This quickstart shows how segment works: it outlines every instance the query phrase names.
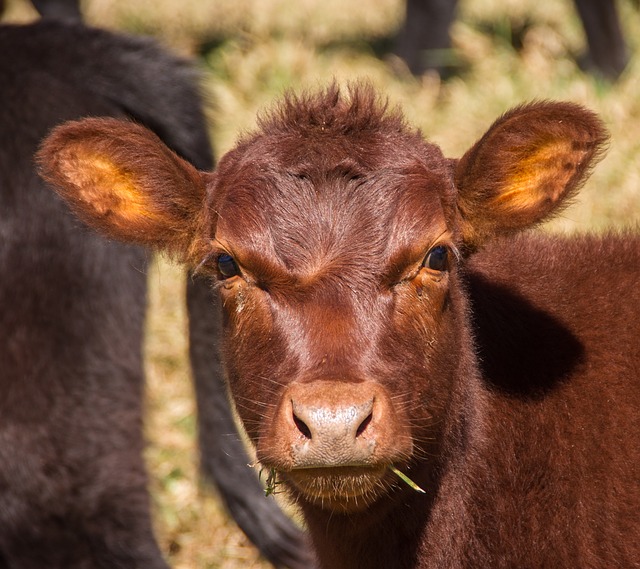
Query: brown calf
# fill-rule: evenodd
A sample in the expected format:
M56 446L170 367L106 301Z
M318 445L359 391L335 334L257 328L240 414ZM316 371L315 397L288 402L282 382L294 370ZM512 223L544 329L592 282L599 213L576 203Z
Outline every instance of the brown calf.
M380 102L369 87L354 87L347 97L334 86L316 95L291 96L260 122L260 128L224 157L215 173L200 173L167 150L152 134L137 125L110 120L89 120L63 125L45 142L39 157L44 173L82 219L111 236L164 249L213 275L224 304L227 375L239 414L264 466L272 470L301 505L324 568L631 567L639 564L640 431L639 240L635 235L563 238L516 234L546 219L575 194L608 139L602 123L590 112L571 103L537 103L513 109L497 121L460 160L447 159ZM400 471L423 490L417 491L395 474Z

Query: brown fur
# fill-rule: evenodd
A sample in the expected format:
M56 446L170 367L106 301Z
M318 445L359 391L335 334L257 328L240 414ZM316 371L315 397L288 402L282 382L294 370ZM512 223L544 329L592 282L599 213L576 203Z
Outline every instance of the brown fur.
M208 188L205 214L193 216L181 232L195 234L192 245L180 248L179 255L214 276L224 305L227 376L238 411L264 465L274 469L304 512L322 567L333 569L385 567L402 569L500 567L630 567L638 565L640 474L638 467L640 339L638 329L640 240L635 234L563 238L521 233L557 212L574 195L606 144L606 131L596 116L575 104L542 102L516 108L498 120L461 160L447 160L364 86L356 86L346 95L333 86L317 94L289 97L223 158L214 174L201 174ZM54 154L67 144L80 147L95 134L95 124L81 123L57 129L38 155L46 176L66 197L84 194L83 184L69 183L69 171L79 174L92 168L91 163L54 161ZM133 129L111 122L102 131L105 145L126 143ZM132 171L143 179L150 164L132 164L123 153L110 153L115 172ZM150 192L143 182L135 188L135 201L147 200L153 212L161 211L166 191ZM106 230L89 202L77 210L85 221ZM163 241L170 213L156 223L158 246L175 250ZM130 218L128 240L139 240L137 228L148 221L142 216ZM415 491L392 472L391 465L408 475L424 492ZM199 202L199 183L174 189ZM192 256L208 243L202 259ZM122 236L120 225L105 231ZM147 136L149 151L158 142ZM86 133L70 141L69 132Z

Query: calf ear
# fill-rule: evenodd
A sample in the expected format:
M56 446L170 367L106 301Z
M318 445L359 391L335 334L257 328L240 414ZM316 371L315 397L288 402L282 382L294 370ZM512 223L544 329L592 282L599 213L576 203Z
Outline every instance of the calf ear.
M66 123L54 129L44 141L36 157L42 177L51 184L85 223L114 238L166 250L184 259L197 255L197 235L202 226L202 218L204 214L205 175L175 154L154 134L145 128L134 123L107 118L92 118Z
M468 248L473 249L494 236L511 233L537 224L559 211L577 191L588 176L590 169L601 157L608 138L607 131L597 116L584 108L571 103L539 102L513 109L495 122L486 133L458 162L455 172L455 182L458 192L458 205L462 218L462 237Z

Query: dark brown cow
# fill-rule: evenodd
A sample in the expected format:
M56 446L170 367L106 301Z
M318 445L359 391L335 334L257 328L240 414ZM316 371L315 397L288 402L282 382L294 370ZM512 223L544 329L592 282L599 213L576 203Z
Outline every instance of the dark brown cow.
M141 409L143 376L141 351L145 308L147 252L140 248L111 242L86 230L36 174L32 157L42 137L57 123L84 116L130 117L152 129L170 147L201 169L212 168L212 155L194 72L189 64L165 52L150 41L118 35L76 24L42 21L29 26L0 26L0 568L166 568L152 533L142 453ZM273 563L307 568L310 560L299 531L272 502L267 502L238 437L227 400L215 343L218 324L207 282L189 278L190 347L200 410L204 471L218 483L223 499L243 529ZM72 3L40 0L37 5L56 17L66 14Z
M164 249L214 275L225 308L226 367L236 406L263 465L286 486L303 510L324 568L637 567L640 559L640 455L640 241L636 235L566 238L517 234L556 213L579 188L608 138L599 118L575 104L546 102L517 107L498 119L460 160L450 160L406 125L399 112L389 112L369 87L354 87L347 97L335 85L317 94L289 97L209 173L200 173L174 155L143 127L112 120L87 120L58 127L38 155L45 175L82 219L111 236ZM401 480L397 472L409 477L422 491Z

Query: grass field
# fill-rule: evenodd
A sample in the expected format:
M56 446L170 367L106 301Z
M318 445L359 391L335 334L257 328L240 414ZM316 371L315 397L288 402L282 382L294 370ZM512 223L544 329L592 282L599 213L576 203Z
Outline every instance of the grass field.
M208 102L212 137L218 157L232 146L237 133L253 128L256 112L289 88L314 87L335 79L341 82L366 77L387 94L392 103L402 105L408 118L449 155L459 155L487 128L493 119L513 105L534 99L563 99L581 103L600 113L612 134L609 152L585 187L578 201L548 228L555 231L603 230L611 226L637 225L640 216L640 61L633 57L624 75L612 85L581 73L574 59L584 48L583 32L570 0L461 0L458 19L451 30L456 58L464 71L444 82L433 76L414 79L392 58L375 55L392 38L403 17L402 0L98 0L86 0L87 21L109 28L156 36L161 42L185 55L197 57ZM186 360L182 270L159 259L150 272L151 290L149 332L146 348L148 379L148 453L158 532L163 549L173 567L183 569L267 567L227 519L212 496L198 485L194 408ZM619 2L625 32L632 54L637 52L640 39L640 15L628 0ZM8 19L27 21L34 15L20 0L8 1ZM512 47L512 32L525 27L519 52Z

